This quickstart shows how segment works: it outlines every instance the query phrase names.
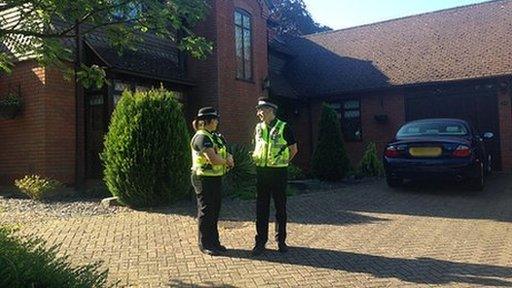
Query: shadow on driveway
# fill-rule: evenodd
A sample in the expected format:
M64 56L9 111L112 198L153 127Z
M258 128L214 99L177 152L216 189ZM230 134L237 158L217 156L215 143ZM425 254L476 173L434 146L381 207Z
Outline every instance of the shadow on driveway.
M262 255L258 257L251 257L250 251L233 249L227 252L226 257L250 259L277 263L345 271L349 272L370 274L379 278L396 278L404 281L421 284L430 284L435 285L452 283L493 286L501 286L512 287L512 267L505 267L489 265L453 262L422 257L414 259L405 259L329 250L304 247L290 247L289 252L283 255L274 250L268 250Z
M440 183L415 183L399 188L389 188L382 179L357 184L343 185L335 185L327 190L318 190L288 198L288 223L339 225L367 224L389 220L384 217L366 215L362 213L375 213L435 217L461 219L487 219L512 223L512 175L500 174L490 178L484 191L477 192L465 190L459 185L452 185ZM255 202L237 200L223 199L220 219L224 221L236 221L251 222L255 220ZM152 209L143 211L151 213L172 214L184 215L192 217L196 216L195 201L188 200L172 206ZM274 212L271 211L270 220L274 218Z

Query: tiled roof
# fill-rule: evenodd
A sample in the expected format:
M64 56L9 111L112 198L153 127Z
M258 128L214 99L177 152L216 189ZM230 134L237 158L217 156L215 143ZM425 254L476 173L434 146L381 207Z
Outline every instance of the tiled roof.
M150 78L166 80L184 80L180 70L178 57L179 51L174 42L170 39L163 39L148 33L143 35L143 43L136 45L136 51L127 50L120 54L108 44L106 32L99 30L85 36L84 40L100 58L104 60L109 67L124 71L145 75ZM7 43L0 43L0 52L11 53L18 61L28 59L36 56L34 52L22 54L12 52L13 43L8 41ZM53 29L57 31L67 26L66 24L59 20L54 20L52 23ZM65 38L61 40L65 46L74 50L75 43L73 39ZM7 25L17 19L17 12L14 10L7 15L6 19L8 19ZM24 36L16 36L18 41L29 41L31 38Z
M297 56L288 64L286 77L293 85L296 91L300 91L305 95L317 95L384 88L392 86L508 75L512 75L512 0L499 0L418 15L357 27L305 36L287 41L288 46Z
M110 46L105 36L101 33L95 33L84 38L85 40L105 63L111 67L121 70L135 72L159 79L171 80L180 78L183 76L180 72L179 61L179 51L175 44L170 40L161 39L154 35L148 34L144 35L144 39L143 43L137 46L135 51L129 50L125 50L121 54L115 49Z

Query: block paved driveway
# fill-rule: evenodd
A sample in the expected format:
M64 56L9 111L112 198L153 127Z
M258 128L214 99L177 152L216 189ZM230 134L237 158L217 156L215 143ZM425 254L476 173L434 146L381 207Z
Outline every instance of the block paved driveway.
M53 243L62 243L62 251L70 256L74 264L83 264L98 260L104 261L104 266L110 269L110 281L119 281L119 287L353 287L432 287L436 286L477 287L487 286L512 287L512 175L494 175L483 192L470 192L454 187L417 186L391 190L380 180L352 185L340 185L319 191L302 194L289 198L289 253L285 255L278 254L274 240L269 242L270 251L257 259L250 256L255 231L253 222L255 206L253 201L224 201L220 232L223 244L231 248L226 256L214 257L203 255L197 249L194 204L190 202L159 211L136 211L105 216L85 217L28 223L22 226L22 232L35 233Z

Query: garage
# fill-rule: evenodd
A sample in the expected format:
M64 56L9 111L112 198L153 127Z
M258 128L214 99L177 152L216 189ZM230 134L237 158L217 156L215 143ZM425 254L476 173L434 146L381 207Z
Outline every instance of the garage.
M493 158L493 165L495 170L501 170L501 161L499 127L499 121L497 97L497 93L492 89L494 85L465 85L461 84L459 88L455 87L434 90L418 93L408 93L405 98L406 121L410 121L427 118L456 118L465 120L472 124L480 135L486 132L490 132L494 133L494 139L488 143L488 148Z

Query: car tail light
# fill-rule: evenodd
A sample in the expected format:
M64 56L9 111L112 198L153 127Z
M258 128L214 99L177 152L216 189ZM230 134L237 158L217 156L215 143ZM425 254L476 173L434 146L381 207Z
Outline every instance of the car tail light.
M471 155L471 149L467 146L463 145L459 145L453 153L452 155L455 157L467 157Z
M385 157L392 158L396 158L400 156L401 155L401 151L399 150L394 146L390 146L386 148L385 153L384 152Z

